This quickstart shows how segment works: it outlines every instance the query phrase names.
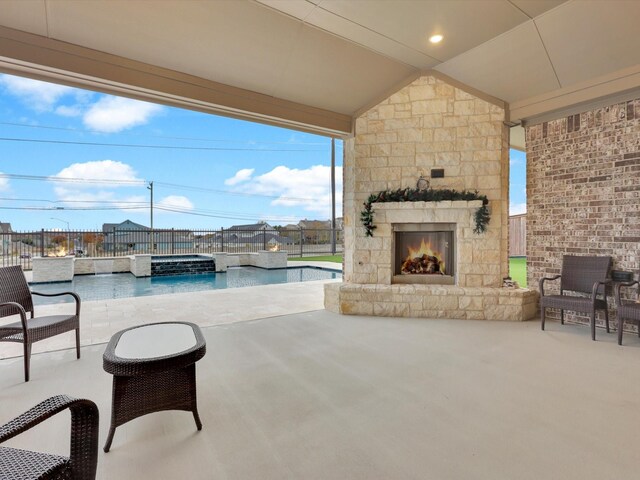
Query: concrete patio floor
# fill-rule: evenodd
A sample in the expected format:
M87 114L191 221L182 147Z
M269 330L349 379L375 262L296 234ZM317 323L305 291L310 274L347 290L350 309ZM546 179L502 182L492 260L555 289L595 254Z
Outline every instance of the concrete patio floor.
M640 419L640 339L628 335L626 347L617 346L614 335L598 331L599 342L591 342L586 326L552 324L542 333L537 322L509 323L340 316L322 310L203 328L209 352L197 365L199 406L204 428L198 433L189 412L160 412L118 427L111 452L99 455L99 479L465 479L636 479L640 457L637 442ZM71 350L33 355L31 382L22 382L22 358L0 361L0 424L51 394L63 393L95 400L101 411L100 444L104 444L110 415L111 377L102 370L103 344L83 348L79 362ZM17 447L61 453L68 452L68 417L65 413L7 443Z

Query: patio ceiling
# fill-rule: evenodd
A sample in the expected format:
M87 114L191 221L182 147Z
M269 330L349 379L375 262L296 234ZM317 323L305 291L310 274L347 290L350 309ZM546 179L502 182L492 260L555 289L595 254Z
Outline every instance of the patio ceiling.
M640 85L640 36L634 34L640 14L640 2L633 0L457 0L402 1L368 0L147 1L143 0L4 0L0 12L0 70L218 113L339 136L351 132L351 119L424 71L437 71L471 88L510 104L511 119L516 122L603 98L627 93ZM444 40L435 46L427 40L434 33L444 34Z

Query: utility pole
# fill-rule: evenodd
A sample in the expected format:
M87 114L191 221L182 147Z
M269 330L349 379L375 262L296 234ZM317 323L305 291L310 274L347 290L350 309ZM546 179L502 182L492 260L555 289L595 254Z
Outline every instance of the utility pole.
M153 181L150 181L148 187L147 187L150 191L150 231L151 251L155 251L154 233L153 216Z
M335 140L333 137L331 140L331 191L332 205L331 234L332 255L336 255L336 213L335 208L336 206L335 195Z

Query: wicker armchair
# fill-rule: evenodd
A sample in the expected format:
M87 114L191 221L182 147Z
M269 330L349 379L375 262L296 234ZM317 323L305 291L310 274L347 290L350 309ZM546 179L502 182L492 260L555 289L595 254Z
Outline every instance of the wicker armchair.
M638 285L637 297L640 301L640 281L631 281L633 282L621 283L616 284L615 289L615 296L618 309L617 311L618 319L617 331L618 333L618 344L622 346L623 326L625 321L638 324L638 335L640 338L640 303L628 301L625 304L621 298L621 288L635 286L633 285Z
M65 457L0 446L0 478L4 480L31 479L46 479L95 480L98 457L99 412L96 405L92 401L72 398L64 395L59 395L45 400L0 428L0 444L68 408L71 412L71 426L70 457Z
M611 257L588 256L578 256L564 255L561 275L543 278L539 281L541 316L541 329L545 329L545 308L560 308L561 318L561 323L564 324L564 310L573 311L590 315L590 323L592 340L596 340L595 323L596 310L604 310L607 334L610 330L609 326L608 309L605 288L610 282L608 278L612 262ZM560 279L560 295L545 295L544 288L545 281L551 281ZM580 294L588 294L589 297L565 294L568 291Z
M79 296L72 292L66 292L50 294L31 292L23 272L20 266L0 267L0 318L18 314L21 320L0 326L0 342L13 342L22 343L24 348L24 359L25 381L29 381L30 367L31 345L36 342L74 329L76 333L76 350L77 358L80 359L80 332L79 319L81 302ZM32 294L49 297L65 295L71 295L75 301L75 314L43 316L34 318L34 310ZM27 312L31 314L27 320Z

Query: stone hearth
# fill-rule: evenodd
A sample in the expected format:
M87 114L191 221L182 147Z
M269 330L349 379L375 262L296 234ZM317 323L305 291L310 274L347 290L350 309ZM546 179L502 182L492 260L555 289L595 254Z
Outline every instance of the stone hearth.
M355 283L329 284L325 285L325 308L338 313L349 314L490 320L524 320L534 317L537 309L537 294L527 289L501 288L500 252L491 233L479 234L474 233L474 212L482 205L482 201L444 201L440 202L410 202L374 204L376 230L374 236L380 240L382 250L367 254L360 254L355 257L360 267L368 265L376 280L373 284L359 284ZM456 285L439 285L423 284L418 278L413 284L403 278L401 285L393 274L393 237L394 224L455 224L455 239L456 269L453 276Z

